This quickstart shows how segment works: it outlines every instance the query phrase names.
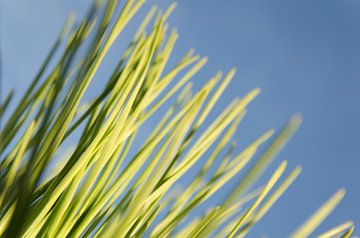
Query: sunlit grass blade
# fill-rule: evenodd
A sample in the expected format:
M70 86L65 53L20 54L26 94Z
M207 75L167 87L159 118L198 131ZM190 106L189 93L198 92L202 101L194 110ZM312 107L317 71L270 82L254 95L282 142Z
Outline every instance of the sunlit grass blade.
M291 237L296 238L300 238L307 237L312 234L312 233L323 220L332 212L342 199L345 195L345 191L346 190L342 189L338 191L324 204L303 224L300 228L293 233Z
M267 195L278 180L283 173L287 165L287 161L285 161L281 163L281 164L278 168L274 173L259 195L255 202L251 205L241 217L236 224L229 233L228 237L234 237L242 226L252 214L259 205L264 199L266 195Z
M338 236L342 235L340 236L342 237L346 235L353 229L354 225L352 221L348 221L344 223L322 234L317 237L322 238L329 238Z

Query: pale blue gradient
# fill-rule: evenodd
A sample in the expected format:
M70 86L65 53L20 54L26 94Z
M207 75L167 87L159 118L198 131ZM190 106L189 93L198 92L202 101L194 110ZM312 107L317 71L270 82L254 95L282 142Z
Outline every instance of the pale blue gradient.
M360 226L360 137L360 2L356 0L300 0L296 1L280 0L237 0L207 1L181 0L170 21L172 26L176 26L180 34L178 50L174 57L179 58L187 49L193 47L201 54L209 56L208 67L195 79L197 89L207 79L219 69L228 70L235 65L238 69L237 76L218 107L217 112L234 97L241 96L254 87L261 87L263 92L251 106L247 118L243 123L237 136L240 145L244 145L268 128L280 128L293 113L300 112L304 117L304 123L300 130L275 162L269 173L284 159L288 160L291 168L299 164L304 166L303 174L256 227L250 237L260 237L265 234L271 237L285 237L304 221L309 215L339 188L344 187L348 190L346 197L328 220L321 226L320 231L351 219ZM5 90L15 87L19 95L29 82L41 63L54 40L68 13L73 11L83 14L90 4L90 0L73 1L21 0L3 0L0 5L1 17L1 39ZM154 3L164 8L169 5L167 0L157 1L148 1L142 13ZM121 51L111 51L109 62L117 57ZM118 49L124 46L119 43Z

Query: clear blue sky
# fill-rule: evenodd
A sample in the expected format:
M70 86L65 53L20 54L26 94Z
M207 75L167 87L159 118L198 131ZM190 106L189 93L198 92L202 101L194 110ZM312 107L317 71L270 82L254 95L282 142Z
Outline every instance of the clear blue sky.
M303 165L304 171L297 181L256 227L253 238L266 234L272 237L285 237L306 219L310 214L339 188L343 187L347 188L346 198L320 229L329 228L350 219L360 225L360 136L360 0L299 0L295 1L281 0L209 0L205 1L181 0L170 22L172 26L176 26L181 36L178 45L178 55L183 54L186 49L193 47L201 54L209 56L208 67L198 76L195 86L199 87L209 77L219 69L227 70L234 66L238 67L238 74L222 101L220 107L225 105L233 97L242 95L254 87L261 87L263 91L257 100L251 105L247 119L243 123L237 136L240 143L246 143L268 128L280 128L293 113L300 112L304 117L304 123L300 130L275 162L274 167L283 159L289 160L290 166ZM23 0L4 0L0 2L1 20L1 39L5 89L14 88L20 93L31 80L50 47L68 13L73 10L82 15L90 4L90 0L71 1ZM169 5L166 0L152 0L147 3L145 10L154 2L163 7Z

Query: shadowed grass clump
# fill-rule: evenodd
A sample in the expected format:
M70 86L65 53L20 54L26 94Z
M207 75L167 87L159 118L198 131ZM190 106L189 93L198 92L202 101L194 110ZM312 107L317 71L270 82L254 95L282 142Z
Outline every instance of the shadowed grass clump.
M118 4L116 0L95 2L83 21L73 25L73 16L69 18L34 80L19 100L18 104L10 109L13 93L9 95L0 106L0 115L4 120L0 141L0 236L9 238L24 237L186 237L244 237L265 214L300 174L300 166L286 174L287 161L282 162L263 186L252 188L256 181L301 123L300 116L294 116L283 130L273 137L273 130L266 132L239 153L235 155L233 137L238 125L245 115L248 105L259 93L259 89L254 89L240 99L235 99L210 123L203 123L234 76L235 69L225 74L217 73L197 92L192 91L190 81L208 60L190 51L172 67L167 65L178 37L176 30L170 30L166 21L174 8L174 4L164 13L154 7L148 12L108 80L101 78L105 88L89 102L84 102L84 95L112 45L143 4L144 0L129 0L122 4L122 11L118 14L115 10ZM295 238L308 237L342 199L344 191L340 190L290 236ZM231 181L241 173L243 178L227 197L215 207L208 207L203 213L194 211ZM138 148L133 144L147 120L164 107L168 108ZM347 222L321 235L321 237L349 237L354 229L352 222ZM179 192L175 192L174 188L189 170L200 163L201 167L187 186ZM63 147L68 141L76 141L74 148L65 154ZM258 153L260 146L269 140L268 147Z

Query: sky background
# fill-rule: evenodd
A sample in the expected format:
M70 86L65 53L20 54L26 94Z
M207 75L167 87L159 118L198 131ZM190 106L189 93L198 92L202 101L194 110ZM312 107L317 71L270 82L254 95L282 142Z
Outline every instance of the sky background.
M299 0L295 1L281 0L237 0L207 1L181 0L170 21L171 26L176 26L180 34L177 50L174 57L178 58L185 53L187 49L194 47L198 53L209 56L209 62L206 67L195 80L195 87L199 88L203 83L219 69L226 71L235 66L239 72L217 108L223 108L232 98L243 95L251 89L259 86L263 92L250 106L248 116L241 125L237 138L241 143L246 144L269 128L280 129L292 114L299 112L304 116L304 122L300 130L270 168L270 172L284 159L288 160L291 168L301 164L304 169L301 176L255 228L252 237L260 237L265 234L271 237L286 237L339 188L346 187L347 196L330 217L320 227L321 231L351 219L360 226L360 158L359 154L360 140L360 0ZM2 61L4 91L15 88L18 96L35 74L70 11L74 11L81 16L89 7L91 0L67 0L2 0L0 4ZM153 0L148 2L139 15L143 14L154 3L164 8L170 3L164 0ZM119 57L115 49L108 57L109 64ZM125 32L123 40L131 36ZM107 64L101 70L106 73ZM119 43L116 50L124 46Z

